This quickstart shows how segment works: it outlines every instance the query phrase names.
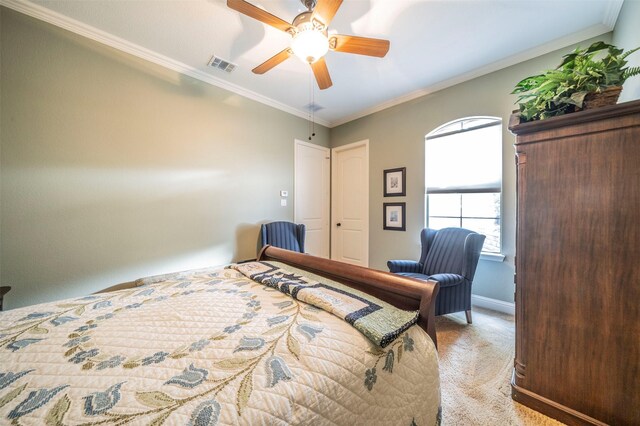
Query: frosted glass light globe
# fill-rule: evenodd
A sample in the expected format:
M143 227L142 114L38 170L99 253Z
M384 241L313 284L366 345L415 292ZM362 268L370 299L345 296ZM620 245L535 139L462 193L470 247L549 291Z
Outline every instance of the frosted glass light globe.
M328 52L329 44L327 37L322 32L312 29L308 29L297 33L292 40L291 47L295 55L305 62L312 63L324 56Z

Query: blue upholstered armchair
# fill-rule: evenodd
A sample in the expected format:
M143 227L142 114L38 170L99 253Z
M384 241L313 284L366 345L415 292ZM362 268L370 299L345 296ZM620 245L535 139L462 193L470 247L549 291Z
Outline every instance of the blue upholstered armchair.
M261 226L261 247L269 245L293 251L304 253L305 231L305 225L282 221L266 223Z
M390 272L423 280L432 279L438 281L440 286L436 301L436 315L465 311L467 322L472 324L471 309L471 290L472 284L485 236L462 228L445 228L437 231L426 227L421 233L422 253L419 261L407 260L391 260L387 262Z

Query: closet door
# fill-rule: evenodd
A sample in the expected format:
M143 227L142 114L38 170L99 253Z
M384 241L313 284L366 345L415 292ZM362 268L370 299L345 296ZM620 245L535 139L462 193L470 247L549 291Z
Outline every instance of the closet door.
M329 258L330 238L330 152L328 148L296 140L295 147L294 211L294 222L306 225L305 240L305 252L315 256Z
M369 165L368 140L331 149L332 151L332 244L331 259L366 267L369 262Z

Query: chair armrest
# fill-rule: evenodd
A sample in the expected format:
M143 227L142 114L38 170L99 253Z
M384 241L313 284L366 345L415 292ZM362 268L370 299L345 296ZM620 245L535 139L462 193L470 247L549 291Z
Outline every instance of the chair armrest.
M416 261L410 260L391 260L386 263L391 273L406 272L421 273L423 268L422 264Z
M440 288L443 288L452 286L457 285L461 283L465 280L464 276L458 274L446 273L442 273L440 274L435 274L428 277L431 280L435 280L440 284Z
M472 282L473 280L478 263L481 252L485 239L485 235L473 233L469 235L465 241L464 253L464 257L462 269L462 275Z

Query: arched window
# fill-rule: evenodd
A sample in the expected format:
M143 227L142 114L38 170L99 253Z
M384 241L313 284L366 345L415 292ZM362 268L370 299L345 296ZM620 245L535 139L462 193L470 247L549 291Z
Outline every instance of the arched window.
M501 219L502 153L502 119L491 117L468 117L444 124L428 134L425 141L425 175L427 218L427 226L436 229L447 227L463 227L486 235L483 252L501 253Z

